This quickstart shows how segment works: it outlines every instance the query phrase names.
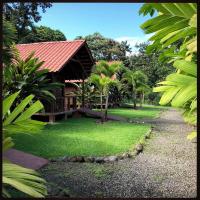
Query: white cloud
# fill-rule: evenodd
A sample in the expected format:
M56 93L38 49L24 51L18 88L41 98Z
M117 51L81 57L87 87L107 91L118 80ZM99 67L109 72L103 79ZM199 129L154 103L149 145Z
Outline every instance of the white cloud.
M131 53L127 53L127 56L134 55L134 54L138 54L138 49L134 47L136 46L134 45L141 43L149 41L147 40L153 35L151 34L147 34L149 35L145 35L142 37L134 37L124 36L117 38L114 39L119 42L126 41L127 41L127 42L130 46L132 50L132 52Z

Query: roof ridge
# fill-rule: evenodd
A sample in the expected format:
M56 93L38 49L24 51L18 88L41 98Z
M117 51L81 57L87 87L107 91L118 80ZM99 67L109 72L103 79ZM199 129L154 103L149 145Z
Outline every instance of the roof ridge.
M19 44L15 44L18 45L31 45L45 43L71 43L79 41L83 42L86 40L65 40L63 41L52 41L38 42L33 43Z

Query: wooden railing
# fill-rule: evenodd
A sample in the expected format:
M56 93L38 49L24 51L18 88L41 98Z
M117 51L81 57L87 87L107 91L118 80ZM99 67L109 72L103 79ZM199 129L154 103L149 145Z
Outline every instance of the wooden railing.
M74 110L81 107L81 105L80 101L77 101L77 96L66 96L64 97L56 97L56 100L55 100L51 102L46 102L44 103L44 107L45 113L55 113L67 111Z
M47 102L43 103L44 105L44 112L47 113L56 113L68 111L75 110L79 108L82 108L82 96L81 96L67 95L69 96L61 97L56 97L56 100L50 103L51 102ZM99 97L96 97L96 98L92 100L87 98L85 98L85 107L88 108L92 109L93 108L100 108L101 104L100 103ZM115 104L112 103L109 103L109 107L111 107ZM103 107L105 107L105 103L104 101Z

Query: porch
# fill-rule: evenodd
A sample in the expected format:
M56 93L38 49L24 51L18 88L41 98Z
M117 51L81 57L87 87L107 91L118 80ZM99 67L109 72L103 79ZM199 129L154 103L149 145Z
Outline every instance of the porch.
M43 110L40 112L35 114L35 116L44 116L48 117L48 121L51 123L55 122L55 120L56 116L60 115L64 115L64 118L67 119L67 116L74 113L75 112L79 109L83 107L84 103L79 101L79 99L82 97L78 96L71 95L71 96L60 97L56 97L56 98L57 99L52 102L45 102L44 106L44 110Z

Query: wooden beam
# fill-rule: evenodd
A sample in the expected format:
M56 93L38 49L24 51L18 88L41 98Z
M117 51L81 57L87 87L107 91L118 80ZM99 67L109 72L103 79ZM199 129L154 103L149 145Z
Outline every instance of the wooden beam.
M79 63L81 67L83 72L82 77L82 79L85 79L87 77L87 73L86 75L84 67L80 61L78 56L76 54L75 58L77 58L75 60Z
M55 115L51 114L50 116L49 114L49 121L50 123L54 123L55 121Z
M82 86L82 106L84 109L85 105L85 97L84 99L85 91L85 81L83 77Z

